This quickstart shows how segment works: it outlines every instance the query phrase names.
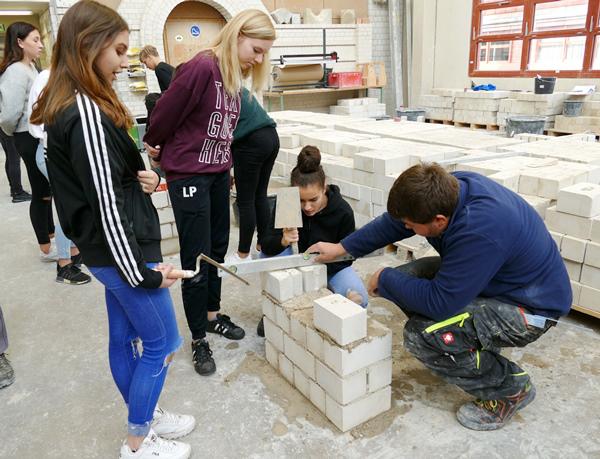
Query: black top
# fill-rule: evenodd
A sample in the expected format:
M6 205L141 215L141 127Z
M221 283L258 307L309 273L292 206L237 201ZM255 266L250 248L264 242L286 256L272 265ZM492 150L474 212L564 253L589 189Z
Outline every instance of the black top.
M60 222L66 236L74 242L80 250L85 264L94 267L113 266L131 287L158 288L162 281L162 274L147 267L145 262L158 262L162 260L160 245L161 236L158 215L149 195L143 192L137 177L137 171L146 169L135 144L125 129L117 128L89 97L78 93L74 103L61 113L53 124L47 126L47 166Z
M316 214L310 217L302 213L303 228L299 228L299 239L298 246L301 253L305 251L313 244L319 242L326 242L337 243L356 230L353 210L340 194L339 188L335 185L329 185L326 192L328 200L326 207ZM261 249L267 256L275 256L286 248L281 245L282 229L274 229L275 215L273 211L269 232L261 242ZM351 265L352 261L339 262L327 264L327 275L331 276Z
M174 67L164 62L160 62L156 67L154 71L158 80L159 86L162 93L167 90L170 84L174 70Z

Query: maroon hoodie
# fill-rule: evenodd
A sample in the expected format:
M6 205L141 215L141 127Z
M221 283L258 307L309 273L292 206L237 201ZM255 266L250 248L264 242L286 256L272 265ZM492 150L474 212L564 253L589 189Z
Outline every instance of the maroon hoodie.
M168 181L184 178L200 174L225 172L230 169L232 161L230 147L239 116L240 106L240 93L232 98L225 91L217 59L210 55L200 53L191 60L179 67L167 91L163 93L152 112L149 130L143 140L152 146L161 145L160 164L166 175Z

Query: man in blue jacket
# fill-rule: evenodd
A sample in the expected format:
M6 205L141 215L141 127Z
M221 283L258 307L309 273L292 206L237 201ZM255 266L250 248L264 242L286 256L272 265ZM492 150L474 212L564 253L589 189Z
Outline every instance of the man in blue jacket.
M438 164L412 166L398 178L390 191L386 213L336 244L319 242L307 250L322 253L317 260L326 261L347 253L359 257L388 244L418 234L426 238L441 256L423 258L396 268L380 268L369 280L369 293L386 298L398 305L409 317L404 330L404 342L407 349L436 374L476 397L475 401L463 405L457 412L459 423L473 430L493 430L503 427L515 413L534 400L535 389L527 372L500 354L501 347L522 347L536 340L554 324L554 320L568 313L572 302L572 294L566 269L555 244L537 212L515 193L483 176L467 172L448 173Z

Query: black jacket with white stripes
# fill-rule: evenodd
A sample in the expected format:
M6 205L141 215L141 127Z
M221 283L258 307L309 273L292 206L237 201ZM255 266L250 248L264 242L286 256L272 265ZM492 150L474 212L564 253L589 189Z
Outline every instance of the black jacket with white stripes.
M150 197L142 191L137 178L137 171L145 168L143 161L134 143L125 129L117 128L89 97L78 93L74 103L61 113L52 125L46 125L47 135L47 166L60 222L65 234L78 246L86 265L94 267L113 266L131 287L158 288L162 280L162 274L147 267L146 262L158 262L162 260L160 246L161 237L158 216Z

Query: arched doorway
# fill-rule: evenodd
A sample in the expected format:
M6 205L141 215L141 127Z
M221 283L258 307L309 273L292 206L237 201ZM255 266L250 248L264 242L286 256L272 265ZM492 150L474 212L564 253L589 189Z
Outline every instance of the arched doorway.
M173 8L166 21L163 34L166 61L175 66L190 59L202 49L206 47L222 28L226 22L225 18L214 8L204 3L197 1L186 1Z

